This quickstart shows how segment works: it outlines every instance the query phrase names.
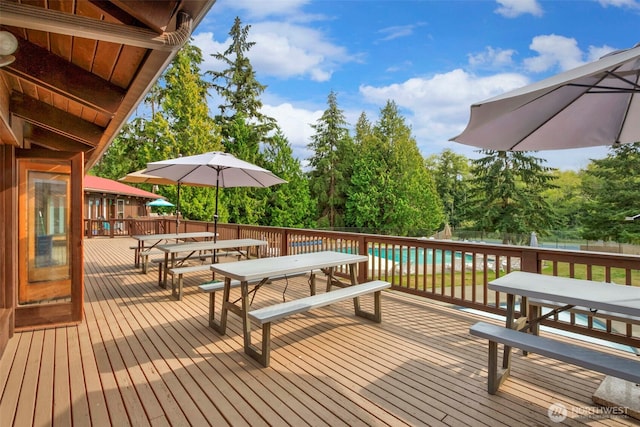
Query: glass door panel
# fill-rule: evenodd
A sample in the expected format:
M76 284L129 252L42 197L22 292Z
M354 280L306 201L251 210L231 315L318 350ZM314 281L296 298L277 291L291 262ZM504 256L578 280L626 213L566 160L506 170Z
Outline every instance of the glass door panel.
M25 252L21 259L20 266L21 276L18 295L18 305L63 299L71 297L70 217L71 207L71 181L70 166L58 162L50 164L43 162L21 162L21 195L20 214L25 219L20 234L20 250Z
M121 199L117 199L116 201L117 205L116 218L119 219L124 219L125 211L125 200ZM121 233L123 232L124 228L124 224L121 220L115 224L115 228L116 232Z

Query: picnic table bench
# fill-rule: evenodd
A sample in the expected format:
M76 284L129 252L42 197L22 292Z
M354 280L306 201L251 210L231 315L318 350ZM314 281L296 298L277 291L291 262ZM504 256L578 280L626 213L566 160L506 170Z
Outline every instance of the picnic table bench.
M392 285L388 282L378 280L360 284L340 288L336 290L284 302L254 310L248 313L249 318L261 326L262 330L262 339L261 352L254 354L263 366L269 366L270 361L271 335L271 323L291 315L304 312L348 299L354 299L355 309L355 314L378 323L381 323L381 291ZM360 310L359 297L370 293L374 293L374 313Z
M518 348L524 351L538 354L618 378L640 384L640 360L599 351L578 345L527 333L496 325L483 322L479 322L470 327L470 334L476 336L487 339L489 343L488 356L488 390L489 394L495 394L503 382L510 374L510 366L498 368L498 343L511 347Z
M142 273L146 274L148 270L149 258L150 256L163 254L162 253L162 251L155 249L148 249L150 250L145 250L140 252L139 254L140 262L142 270Z
M201 291L209 294L209 325L213 327L217 323L215 319L215 294L219 291L224 290L225 284L223 280L213 280L199 285L200 292ZM272 282L278 280L291 278L304 275L304 273L298 273L294 274L284 275L270 277L268 282ZM239 280L230 280L230 289L240 287L242 282ZM312 294L315 294L315 282L314 284L315 276L312 274L310 285ZM254 279L248 282L249 285L254 285L262 283L262 279Z

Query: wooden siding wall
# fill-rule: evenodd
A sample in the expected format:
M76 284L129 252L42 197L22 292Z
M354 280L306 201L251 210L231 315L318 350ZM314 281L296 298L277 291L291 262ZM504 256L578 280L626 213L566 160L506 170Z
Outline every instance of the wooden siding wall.
M99 199L101 204L107 199L106 215L103 219L117 219L117 200L124 200L124 218L136 218L146 215L150 209L145 206L149 199L143 199L127 196L119 196L111 194L105 196L101 193L96 193L84 192L84 206L85 218L89 220L89 211L90 205L89 201ZM90 219L98 219L95 213L95 206L90 207L94 210L91 213ZM100 211L100 216L102 216L102 205Z
M14 285L17 279L15 256L17 244L16 232L17 228L17 221L15 211L17 196L15 185L15 151L12 145L0 145L0 163L2 167L2 173L0 177L0 210L3 218L0 227L0 239L3 243L0 247L0 358L9 340L13 335L14 331Z

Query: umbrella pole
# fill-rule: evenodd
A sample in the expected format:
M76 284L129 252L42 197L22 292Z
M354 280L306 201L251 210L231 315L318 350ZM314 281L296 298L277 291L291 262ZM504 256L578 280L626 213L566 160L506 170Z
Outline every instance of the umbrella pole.
M180 233L179 232L180 220L179 221L180 209L180 189L181 185L178 181L177 188L177 197L176 216L176 234Z
M217 242L217 233L218 211L218 206L219 184L219 178L220 170L217 170L216 178L216 182L215 203L214 224L214 243Z

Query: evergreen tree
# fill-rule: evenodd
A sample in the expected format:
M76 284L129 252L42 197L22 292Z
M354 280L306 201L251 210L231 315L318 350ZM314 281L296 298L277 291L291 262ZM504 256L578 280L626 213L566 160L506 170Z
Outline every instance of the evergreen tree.
M428 160L428 168L431 172L434 178L437 191L442 201L445 210L446 220L451 227L455 228L468 222L466 212L467 208L466 197L468 190L470 177L469 168L469 161L465 156L457 154L450 149L446 149L438 156L431 156Z
M368 118L364 112L362 112L357 121L355 127L355 137L354 137L356 145L362 145L367 138L372 134L372 125Z
M148 162L164 159L174 151L170 148L175 145L175 141L170 131L169 124L161 114L156 113L150 120L138 117L124 125L121 131L99 161L92 169L92 173L101 177L117 180L131 172L145 168ZM139 185L146 190L151 190L151 185Z
M220 214L220 221L242 224L260 224L265 212L266 197L267 193L262 189L247 187L235 187L222 190L220 199L222 207ZM227 123L227 129L233 136L233 142L235 149L233 154L240 159L264 167L264 161L261 153L254 151L253 146L257 148L258 130L248 122L242 114L237 114L233 122Z
M626 221L625 218L634 216L640 213L640 171L638 167L640 160L640 142L631 144L623 144L610 148L608 155L604 159L593 160L587 169L583 172L582 188L584 195L584 202L582 206L582 214L580 219L583 226L582 237L589 240L610 240L626 243L640 243L640 221Z
M373 127L369 127L366 116L361 116L356 127L356 151L351 182L352 186L347 203L348 224L383 234L412 235L422 235L429 234L441 224L444 218L442 206L436 191L433 179L426 169L424 160L418 149L410 130L399 113L396 104L389 101L381 111L379 120Z
M180 50L163 76L161 83L160 98L161 113L167 120L174 143L169 147L165 147L163 159L194 155L222 149L220 129L210 115L207 100L207 92L210 84L204 80L200 65L203 61L202 50L189 43ZM208 187L197 187L182 185L180 189L180 209L183 216L190 219L212 221L215 210L215 189ZM163 186L159 192L177 204L177 186Z
M484 157L472 160L473 180L471 194L474 195L470 212L480 230L488 232L499 232L503 234L503 244L511 243L522 244L527 242L518 239L522 236L528 236L533 230L542 236L550 229L554 228L557 221L554 208L548 204L543 194L547 189L554 188L553 169L542 165L545 160L523 152L514 152L482 150Z
M270 187L266 190L268 194L265 215L261 223L266 225L282 227L315 228L315 219L312 201L310 195L308 181L302 171L300 162L293 157L292 149L280 130L269 142L265 148L265 164L266 168L287 181L287 183Z
M237 121L237 116L241 115L256 128L256 134L258 138L251 147L256 156L259 150L259 144L276 125L276 120L261 113L262 104L260 97L266 88L256 78L254 69L247 54L256 43L248 41L250 25L242 26L240 18L236 17L229 33L231 40L229 47L222 53L216 53L211 56L225 64L226 68L220 71L210 71L206 73L212 77L213 87L222 100L219 106L220 114L217 119L221 126L227 152L240 156L237 145L234 140L235 136L232 129ZM252 161L251 159L243 158L243 160Z
M353 142L349 135L347 124L343 113L338 107L336 93L331 91L327 101L328 107L316 124L310 125L316 131L307 147L315 153L308 160L311 169L309 173L311 194L316 203L320 224L331 228L345 225L343 217L345 209L347 186L351 172L351 160L353 156Z
M222 139L219 127L210 115L207 100L208 89L210 84L203 79L200 65L204 60L200 49L189 43L184 46L175 57L163 78L164 87L161 92L160 103L163 115L167 118L176 143L173 148L175 156L188 156L222 149Z
M229 33L231 40L229 47L223 52L211 55L217 60L222 62L226 67L220 71L210 71L206 73L212 77L212 87L221 99L220 112L216 119L222 129L225 151L245 161L265 167L265 161L260 144L268 145L270 141L270 133L277 127L274 119L261 113L262 104L260 97L266 88L257 79L250 60L247 54L256 43L248 41L250 26L242 26L241 20L237 16ZM233 223L256 224L263 222L269 192L256 189L255 188L240 188L225 189L222 199L225 209L220 219Z
M545 191L543 194L549 205L555 207L558 220L558 228L557 232L562 236L576 239L580 238L582 225L581 220L584 199L582 191L582 173L571 170L561 171L557 170L552 173L557 178L553 181L556 187Z

